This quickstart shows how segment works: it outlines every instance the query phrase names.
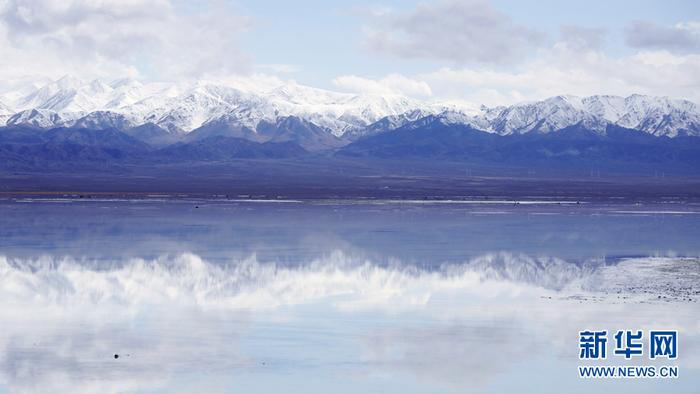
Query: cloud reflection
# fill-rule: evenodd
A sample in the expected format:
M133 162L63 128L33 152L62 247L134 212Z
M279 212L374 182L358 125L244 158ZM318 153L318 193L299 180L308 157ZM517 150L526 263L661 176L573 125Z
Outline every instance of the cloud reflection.
M589 276L607 263L593 260L577 265L553 257L532 257L524 254L500 253L485 254L461 264L446 264L437 268L425 269L393 259L387 264L378 265L359 254L350 254L336 250L301 266L293 267L258 261L256 255L222 264L208 262L197 255L188 253L151 259L129 259L123 262L94 264L90 261L67 257L58 258L47 256L36 259L22 259L0 256L0 290L5 301L50 303L95 304L113 303L123 305L175 302L182 305L260 309L311 302L323 299L333 300L336 305L414 305L426 305L432 293L450 289L461 289L478 292L491 291L521 292L530 287L552 290L560 290L574 281Z
M698 349L697 302L683 298L699 289L697 259L665 258L640 258L611 263L596 259L575 264L556 257L506 253L485 254L459 264L448 264L428 269L394 260L378 265L362 255L336 250L302 266L287 266L259 260L255 254L240 260L214 264L192 253L98 264L86 259L48 256L33 260L0 256L0 384L18 392L82 388L84 392L127 392L147 389L169 391L185 380L193 381L204 375L226 380L231 375L259 374L282 381L293 371L336 374L340 380L380 376L458 390L486 387L498 378L508 381L516 364L526 358L533 362L572 361L572 334L591 325L613 328L632 324L635 328L674 327L683 332L684 368L699 368L700 364L692 349ZM665 298L680 291L683 297Z

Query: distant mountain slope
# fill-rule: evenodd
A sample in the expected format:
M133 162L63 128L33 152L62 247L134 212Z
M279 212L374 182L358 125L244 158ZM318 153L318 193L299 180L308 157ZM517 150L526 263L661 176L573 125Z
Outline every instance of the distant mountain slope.
M537 133L502 135L480 131L471 126L460 124L446 124L440 116L430 116L390 132L361 139L341 149L335 154L342 157L414 160L468 161L493 164L532 165L554 166L558 165L575 166L605 166L615 164L633 165L637 163L652 166L656 163L664 163L700 169L700 139L693 137L657 137L638 131L610 125L602 132L588 128L583 122L549 133Z
M155 148L163 147L169 145L179 142L181 139L179 135L171 133L152 123L148 123L123 130L124 133L133 137Z
M659 164L700 170L700 108L694 103L684 100L636 95L625 97L601 95L585 97L558 96L539 101L477 110L411 99L395 95L356 95L306 87L292 82L264 88L202 81L187 84L143 83L129 79L83 81L69 76L49 83L35 83L0 95L0 126L0 155L4 165L65 165L73 163L165 163L221 161L240 159L275 159L308 156L365 159L472 161L487 165L548 166L652 166Z
M323 133L321 129L295 118L286 118L282 121L264 126L252 133L267 140L260 142L225 134L201 135L193 132L194 139L170 143L171 134L155 125L145 125L123 131L112 129L99 130L65 127L46 130L37 127L15 126L0 128L0 160L4 168L17 164L40 167L54 165L63 166L78 163L95 163L100 165L197 162L224 161L238 159L276 159L312 156L320 163L330 156L358 161L380 159L401 161L410 166L423 161L448 162L472 162L493 165L532 166L599 167L642 166L652 168L657 165L667 168L675 167L700 170L700 138L680 136L674 138L654 136L646 133L609 124L603 132L588 128L583 122L554 132L501 135L479 130L470 125L445 123L442 116L431 115L405 125L395 130L362 138L347 145L335 137ZM334 151L318 150L329 145L338 146ZM150 144L143 140L146 135L150 136Z
M452 125L443 124L437 116L430 116L404 126L393 131L363 138L339 150L337 155L361 157L400 158L460 157L469 152L496 142L500 136L475 129L470 126L460 124Z
M268 122L264 121L259 124L257 128L257 133L261 135L265 140L275 142L284 142L291 141L301 146L310 151L338 148L347 144L347 141L328 133L327 131L312 123L293 116L279 118L274 122Z
M0 168L9 168L14 166L33 167L69 166L77 164L93 164L99 166L110 166L120 164L135 164L144 165L160 163L178 164L185 162L200 162L228 160L244 158L276 159L303 156L309 153L297 144L291 141L258 143L243 139L220 136L213 136L194 141L173 143L159 150L125 133L114 129L98 130L71 128L60 128L45 130L23 126L0 128ZM155 138L160 138L159 132L151 126Z
M278 117L275 121L260 121L254 130L242 125L225 117L213 121L193 131L184 137L184 141L195 141L216 136L222 136L245 139L256 142L293 142L309 151L318 151L334 149L347 144L345 140L335 136L324 129L306 120L294 116Z
M180 162L187 161L203 162L210 161L222 161L236 159L248 159L259 158L276 159L302 156L308 153L297 144L292 142L270 142L260 143L249 141L245 139L221 136L213 136L186 143L181 142L166 147L156 152L152 158L158 158L164 160Z
M44 131L25 127L12 127L0 129L0 159L4 164L21 163L39 166L57 164L61 165L80 162L113 163L139 159L152 150L150 146L136 139L114 129L98 130L59 128Z

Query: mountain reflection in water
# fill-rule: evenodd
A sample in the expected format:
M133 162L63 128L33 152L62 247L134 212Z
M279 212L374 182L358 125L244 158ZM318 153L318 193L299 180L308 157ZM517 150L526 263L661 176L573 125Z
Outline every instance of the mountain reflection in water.
M700 382L700 335L697 298L700 293L700 265L692 238L699 219L689 215L639 217L612 213L613 208L532 208L495 215L480 209L377 207L324 207L288 208L225 206L200 208L204 214L141 203L37 208L4 206L0 256L0 392L192 392L400 392L404 393L550 391L553 386L568 392L611 389L620 392L693 392ZM588 329L678 329L680 337L679 378L672 381L613 380L581 382L577 376L579 330ZM604 240L619 231L617 244ZM621 231L636 226L636 233ZM591 251L585 246L600 241Z

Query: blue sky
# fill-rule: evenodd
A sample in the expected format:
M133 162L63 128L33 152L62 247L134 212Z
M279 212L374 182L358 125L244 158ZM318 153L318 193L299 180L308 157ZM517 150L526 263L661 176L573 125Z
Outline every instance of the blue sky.
M700 100L700 4L690 0L652 1L577 1L455 0L370 2L303 0L294 2L262 0L213 1L153 0L0 0L0 76L6 85L40 76L55 78L67 73L81 78L129 76L145 80L174 81L200 79L248 78L255 84L278 84L291 81L327 89L373 94L400 94L419 98L493 105L542 98L557 94L642 94L665 95Z
M412 9L419 1L385 1L379 6L372 2L307 0L291 2L249 0L234 2L242 12L253 17L253 27L244 35L243 46L252 54L257 62L263 64L290 63L299 67L296 77L302 82L316 86L332 87L332 78L338 75L359 73L376 77L395 72L407 73L426 72L444 65L443 61L435 59L400 59L368 52L362 48L362 30L367 20L361 15L369 9L385 7L399 10ZM554 40L560 33L561 26L578 25L608 29L608 36L603 49L609 53L625 54L633 51L624 44L622 36L626 26L637 20L648 20L667 25L700 18L700 5L697 1L681 0L662 1L654 0L625 1L621 0L563 1L551 0L529 1L515 0L497 0L492 2L493 6L507 15L517 23L542 30L549 40Z

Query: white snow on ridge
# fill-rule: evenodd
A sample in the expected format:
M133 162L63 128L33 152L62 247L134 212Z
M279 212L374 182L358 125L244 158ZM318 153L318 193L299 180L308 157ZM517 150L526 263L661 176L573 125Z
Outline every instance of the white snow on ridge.
M0 115L10 115L16 112L12 108L0 101Z
M470 105L421 101L397 95L361 95L336 92L305 86L292 82L254 86L238 81L224 83L205 81L182 84L158 83L144 83L127 78L107 82L99 80L86 81L68 76L45 84L34 82L0 95L0 125L28 124L40 127L71 126L77 123L86 127L131 127L147 123L153 123L173 133L188 133L210 122L229 123L255 130L261 121L273 122L280 117L296 116L326 129L334 135L364 135L367 127L381 120L374 131L391 130L429 115L437 115L444 124L465 124L485 131L504 135L534 132L548 133L579 124L602 133L611 124L642 131L658 136L674 137L680 134L700 135L700 109L692 102L661 97L634 95L627 97L601 95L585 97L566 95L504 107L482 107L477 111Z
M20 112L22 116L8 117L8 124L27 123L42 127L51 127L47 110L56 113L60 119L78 119L88 114L100 111L121 114L139 124L151 122L173 132L187 133L211 121L222 118L237 122L254 130L260 120L273 121L282 116L297 116L327 129L334 134L341 135L348 130L363 127L388 115L398 115L425 106L422 102L399 96L364 96L335 92L303 86L292 82L274 88L265 92L257 92L246 86L230 86L201 81L188 85L154 83L146 85L131 79L121 79L107 83L97 80L86 82L67 76L37 88L29 89L29 93L14 91L0 96L0 100L7 103L7 116ZM34 115L41 119L30 119Z
M9 118L16 112L12 108L0 101L0 126L4 125Z
M535 131L547 133L581 123L586 127L595 131L604 132L608 124L614 124L622 127L644 131L653 135L675 137L682 131L692 135L700 135L700 108L690 101L651 96L633 95L626 97L603 95L585 97L569 96L558 96L535 102L517 104L507 107L483 108L482 113L474 117L483 125L488 125L490 131L505 135Z

